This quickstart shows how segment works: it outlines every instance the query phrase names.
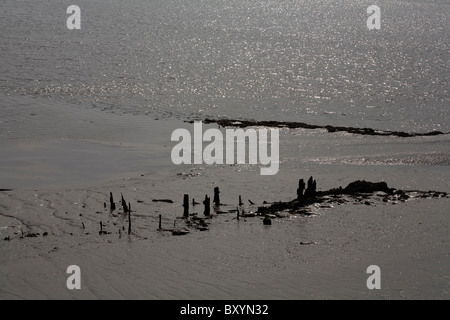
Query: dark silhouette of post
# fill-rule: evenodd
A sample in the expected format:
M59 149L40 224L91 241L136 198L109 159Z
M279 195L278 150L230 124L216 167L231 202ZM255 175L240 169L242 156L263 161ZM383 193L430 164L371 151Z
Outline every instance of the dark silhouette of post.
M303 199L304 195L304 191L306 186L304 181L305 180L301 179L299 181L299 186L297 190L297 200L301 201Z
M112 192L110 192L110 210L113 211L116 209L116 205L115 205Z
M190 195L186 194L184 196L183 208L184 206L184 215L183 213L184 218L188 218L189 216L189 196Z
M124 212L125 213L127 213L129 210L128 205L127 207L126 201L125 201L123 196L121 192L121 199L122 197L121 201Z
M219 206L220 204L220 198L219 193L220 195L219 187L215 187L214 190L214 199L213 201L216 206Z
M239 206L242 206L243 204L241 195L239 195Z
M305 197L308 198L315 198L316 194L316 190L317 186L316 179L315 181L311 175L307 183L307 188L305 192Z
M210 216L210 196L209 198L206 194L205 196L205 200L203 201L204 207L204 215L206 216Z
M308 197L310 197L312 192L313 177L312 176L308 179L307 186L307 191Z
M105 235L108 233L105 231L103 231L103 225L101 221L100 222L100 228L99 235Z
M162 216L160 213L159 218L159 226L158 230L162 230Z

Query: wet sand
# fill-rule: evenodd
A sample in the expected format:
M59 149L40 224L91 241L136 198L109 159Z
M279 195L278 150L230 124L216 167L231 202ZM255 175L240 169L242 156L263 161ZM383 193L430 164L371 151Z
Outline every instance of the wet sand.
M207 231L192 231L185 236L175 237L169 232L158 232L158 216L163 215L163 227L171 228L183 213L182 202L184 193L201 203L206 193L212 197L214 187L220 186L223 211L235 209L241 194L247 212L255 212L264 201L287 201L295 199L298 179L313 176L318 180L318 190L326 190L358 180L386 181L391 188L449 191L449 135L402 139L397 137L359 136L342 132L330 134L326 130L282 129L280 137L280 172L275 176L259 176L259 166L240 165L196 166L175 166L170 162L171 132L178 127L190 128L189 124L174 120L153 121L143 117L76 108L65 107L57 102L39 105L39 113L29 109L35 101L18 109L12 97L11 109L3 108L1 130L1 189L15 189L0 192L0 299L11 299L322 299L448 299L450 280L448 198L430 199L412 199L390 203L373 200L369 206L357 201L341 204L311 206L312 216L294 215L273 219L271 226L263 226L262 217L235 219L235 213L213 215ZM118 205L121 192L132 207L132 235L126 235L127 217L118 210L111 213L107 207L111 191ZM82 290L71 291L66 288L67 267L74 264L81 266ZM379 265L382 272L382 290L367 290L368 265ZM189 209L202 216L204 206L198 205ZM110 234L99 236L99 221ZM174 203L154 202L155 199L169 199ZM32 233L37 237L22 237Z

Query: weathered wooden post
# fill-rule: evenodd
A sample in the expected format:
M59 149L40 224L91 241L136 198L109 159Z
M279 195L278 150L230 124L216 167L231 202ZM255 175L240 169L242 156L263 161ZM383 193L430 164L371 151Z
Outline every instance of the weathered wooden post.
M159 226L158 230L162 230L162 216L160 213L159 218Z
M220 203L220 198L219 193L220 195L219 187L215 187L214 190L214 199L213 201L216 206L218 206L222 203Z
M210 216L210 196L209 198L206 194L205 196L205 200L203 201L204 207L204 215L206 216Z
M183 208L184 206L184 215L183 213L184 218L189 218L189 196L190 195L186 194L184 196Z
M312 176L311 176L308 181L307 184L307 188L305 192L305 197L310 198L314 198L316 194L316 185L317 185L315 180L314 180Z
M122 193L121 192L121 197L122 197L121 201L124 212L125 213L126 213L130 210L129 209L127 205L126 202L123 197Z
M306 197L311 197L312 195L312 191L313 177L311 176L308 180L307 184L307 188L305 194L306 195L308 196Z
M115 205L112 192L110 192L110 210L113 211L116 209L116 205Z
M305 180L301 179L299 181L299 186L297 190L297 200L301 201L303 199L305 187L306 186L304 181Z
M101 221L100 222L100 228L99 235L104 235L108 233L105 231L103 231L103 225Z
M239 195L239 206L242 206L243 204L241 195Z

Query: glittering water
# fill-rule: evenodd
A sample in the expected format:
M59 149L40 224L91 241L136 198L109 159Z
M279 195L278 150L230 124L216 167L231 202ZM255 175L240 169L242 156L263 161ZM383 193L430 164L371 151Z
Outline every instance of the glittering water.
M369 31L366 26L368 1L301 0L297 1L273 0L144 0L122 1L117 0L77 1L82 17L81 30L67 30L66 23L68 2L61 1L2 0L0 14L1 39L0 96L19 94L44 99L50 98L88 107L150 115L155 118L174 117L185 119L199 117L222 117L301 121L316 124L344 125L406 131L450 131L449 102L449 84L450 2L442 0L428 1L376 1L382 12L382 28L378 31Z
M245 202L284 201L295 197L299 178L316 177L320 191L346 185L353 180L384 181L395 188L450 191L450 135L408 138L328 133L324 130L280 130L280 172L275 176L261 176L258 165L176 167L170 160L170 133L182 123L174 119L217 117L298 121L322 125L366 127L398 131L450 131L449 102L449 31L450 1L446 0L278 0L97 0L58 1L0 0L0 148L0 189L17 189L0 195L0 239L12 236L0 246L0 298L121 298L186 299L405 298L448 299L448 199L427 199L399 204L344 205L334 208L314 207L317 216L277 219L268 230L258 218L238 222L230 215L218 215L207 233L193 232L185 238L166 237L156 230L160 213L164 216L163 226L170 227L183 210L179 202L187 192L198 201L219 183L223 202L233 205L241 194ZM133 237L120 237L117 232L126 219L102 211L110 193L123 194L133 205ZM383 290L366 291L364 274L368 265L374 263L383 267ZM81 293L64 289L66 266L78 263L84 275ZM66 28L66 8L73 3L81 7L81 30L73 31ZM382 10L382 30L368 31L366 7L377 4ZM49 236L32 242L18 239L21 228L49 232ZM99 219L112 234L100 241L97 235ZM173 198L173 205L152 202L152 200ZM58 191L40 191L50 185ZM172 121L153 121L165 117ZM256 209L246 206L246 213Z

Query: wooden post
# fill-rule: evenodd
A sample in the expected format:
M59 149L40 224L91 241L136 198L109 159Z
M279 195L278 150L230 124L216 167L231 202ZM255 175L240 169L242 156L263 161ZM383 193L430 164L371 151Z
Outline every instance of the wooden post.
M189 218L189 196L190 195L186 194L184 196L183 208L184 206L184 218Z
M103 231L103 225L101 221L100 222L100 228L99 235L104 235L109 234L105 231Z
M125 200L124 199L122 193L121 196L122 197L121 202L123 207L124 213L127 213L129 210L129 208L128 208Z
M313 177L312 176L308 179L307 183L307 187L304 195L305 195L306 198L311 198L312 196L313 181Z
M204 207L204 215L206 216L210 216L210 199L206 194L205 196L205 200L203 201Z
M214 199L213 201L216 206L218 206L222 203L220 203L220 198L219 193L220 195L219 187L215 187L214 190Z
M315 181L311 175L307 183L307 188L305 192L305 197L308 198L315 198L316 196L317 183L316 180Z
M239 195L239 206L242 206L243 204L241 195Z
M297 190L297 200L299 200L299 201L303 199L305 187L306 186L304 181L305 180L301 179L299 181L299 186Z
M157 230L162 230L162 216L160 213L159 218L159 229Z
M110 192L110 210L113 211L117 208L116 207L114 201L112 192Z

